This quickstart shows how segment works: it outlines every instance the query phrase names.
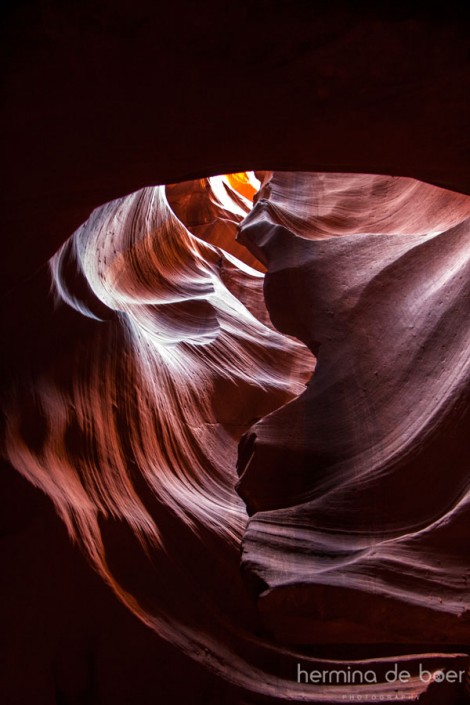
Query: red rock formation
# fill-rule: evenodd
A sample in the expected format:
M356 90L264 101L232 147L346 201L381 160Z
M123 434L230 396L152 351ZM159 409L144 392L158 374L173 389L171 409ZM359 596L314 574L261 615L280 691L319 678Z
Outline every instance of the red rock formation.
M376 641L463 643L468 629L468 593L463 527L468 523L462 410L467 374L465 311L469 198L404 179L362 176L266 173L254 210L224 177L146 189L98 208L49 262L54 291L43 314L50 331L68 330L67 348L39 359L27 378L13 380L7 399L4 452L18 472L52 499L70 534L126 607L154 632L213 673L234 702L342 702L350 696L393 702L397 689L403 702L458 696L468 657L463 653L402 653L380 657L369 644ZM454 444L444 482L438 468L440 428L454 412ZM266 277L234 256L237 223L241 239L268 268ZM369 643L367 659L344 660L344 642ZM236 441L251 427L239 446L240 493L253 517L249 520L235 490ZM406 481L428 488L431 471L434 486L417 499L404 491ZM460 674L458 681L434 683L430 675L444 669ZM308 648L327 642L340 645L332 657L319 648L313 657ZM394 669L409 674L398 683L386 674ZM313 356L289 335L299 337L318 357L318 370ZM269 313L280 335L268 320L262 293L263 283ZM400 355L405 334L409 356ZM434 467L422 459L433 453ZM239 547L244 533L241 573ZM443 344L449 364L442 365Z
M279 329L304 341L317 356L317 367L308 388L297 399L255 424L241 447L239 490L252 515L244 541L244 563L260 597L259 606L270 628L281 640L310 642L313 632L319 640L386 641L394 640L465 643L470 631L470 593L468 555L469 497L469 364L470 198L413 181L388 177L277 173L267 180L255 207L241 228L241 240L267 264L265 295L272 320Z
M0 675L0 701L18 705L95 702L103 705L171 703L344 702L344 698L448 704L460 701L462 686L447 680L430 684L419 672L467 668L469 639L462 606L467 599L465 537L468 533L462 466L466 459L465 321L456 255L464 239L465 199L410 181L332 175L319 193L323 171L404 175L470 194L468 28L453 7L441 5L437 14L383 3L361 8L344 3L242 2L221 7L220 3L89 2L75 3L14 2L1 36L4 61L2 252L0 260L2 409L8 409L9 451L20 473L7 463L2 420L1 526ZM271 226L281 224L294 262L301 253L305 266L268 275L268 302L274 322L305 340L319 353L320 365L302 399L264 419L241 444L240 470L248 464L254 432L256 453L239 486L254 514L250 520L234 491L236 439L254 421L298 393L314 365L311 354L272 330L262 298L262 263L228 239L248 204L224 185L200 197L210 175L252 169L310 170L314 193L292 173L271 179L271 222L261 223L259 208L246 231L276 240ZM91 570L69 538L48 497L22 477L20 471L44 488L128 610ZM163 279L146 228L161 217L169 236L159 254L179 252ZM192 234L256 266L258 274L176 228L188 247L170 241L175 220L171 209ZM379 682L327 682L331 672L348 675L350 666L363 676L369 669ZM327 399L336 409L305 406L305 425L289 415L307 399ZM290 304L289 291L276 292L276 277L313 304L307 318L302 301ZM250 359L248 370L235 363L230 379L220 361L220 335L225 343L225 362ZM374 270L369 249L355 246L381 237ZM257 336L262 330L274 353L267 364ZM368 452L381 479L375 487L369 479ZM117 253L104 233L108 226L119 233ZM399 683L385 677L394 667L410 676ZM85 245L88 237L100 243L101 260ZM387 248L394 242L404 246L399 263ZM346 274L355 281L361 301L352 300ZM63 246L96 207L120 199L100 210ZM48 260L61 248L54 260L54 305ZM137 218L121 224L113 207ZM243 564L241 579L239 537L245 530ZM323 491L336 495L334 507L322 501ZM167 302L146 300L154 287ZM311 460L321 470L312 486ZM345 269L331 266L333 249ZM329 313L333 303L342 312L334 321ZM211 280L215 292L197 296ZM292 368L286 349L300 355ZM343 520L348 534L332 535ZM439 360L434 337L447 356ZM407 306L420 295L424 307ZM328 389L329 372L339 383ZM278 427L284 412L290 427ZM186 351L175 360L168 350ZM271 466L260 467L263 452Z

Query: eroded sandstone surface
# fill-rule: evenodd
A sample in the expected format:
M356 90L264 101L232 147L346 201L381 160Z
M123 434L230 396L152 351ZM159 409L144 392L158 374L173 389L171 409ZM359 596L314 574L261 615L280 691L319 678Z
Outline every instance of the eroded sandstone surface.
M285 702L338 703L352 697L375 702L460 702L468 663L469 605L469 339L470 198L410 179L384 176L264 171L251 176L214 177L144 189L96 209L54 255L36 283L42 336L17 365L5 394L5 456L13 468L51 500L69 534L130 615L145 625L150 653L165 654L163 643L177 649L168 672L184 657L194 663L194 684L228 703ZM91 688L91 675L84 664L78 677L60 658L60 692ZM96 646L87 645L77 663L96 653Z

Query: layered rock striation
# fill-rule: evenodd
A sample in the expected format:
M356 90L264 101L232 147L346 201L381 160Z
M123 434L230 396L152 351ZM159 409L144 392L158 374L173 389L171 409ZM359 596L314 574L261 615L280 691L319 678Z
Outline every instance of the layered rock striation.
M267 176L254 208L241 227L240 240L266 264L265 295L271 318L278 329L302 340L317 356L317 366L306 390L297 399L259 421L242 441L239 460L239 491L252 515L244 539L243 563L250 584L255 585L261 611L273 632L282 640L310 642L314 633L319 640L466 642L470 629L470 592L468 554L470 448L469 444L470 302L470 198L411 180L381 176L277 173Z
M43 300L37 325L43 332L40 343L32 343L5 389L4 457L22 476L51 499L70 536L117 597L150 631L214 675L212 696L226 703L288 702L339 703L351 697L384 702L456 702L463 692L463 680L440 677L441 672L463 674L468 666L469 602L468 528L469 520L468 442L470 198L405 178L342 174L258 172L262 187L255 196L256 180L239 174L147 188L99 207L52 258L36 289ZM386 676L394 669L409 676L398 681ZM363 643L361 656L350 646Z

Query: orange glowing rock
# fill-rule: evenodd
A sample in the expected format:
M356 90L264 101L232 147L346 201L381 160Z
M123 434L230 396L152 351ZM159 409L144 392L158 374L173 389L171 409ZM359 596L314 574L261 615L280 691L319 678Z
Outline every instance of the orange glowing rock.
M254 196L258 190L259 186L259 182L254 175L253 172L240 172L242 173L227 174L226 177L230 185L239 193L251 201L253 201Z

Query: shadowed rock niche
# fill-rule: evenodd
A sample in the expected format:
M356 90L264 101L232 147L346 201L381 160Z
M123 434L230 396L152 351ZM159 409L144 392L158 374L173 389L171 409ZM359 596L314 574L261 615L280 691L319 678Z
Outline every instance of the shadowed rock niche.
M227 703L305 702L340 703L349 698L377 702L463 703L470 631L469 489L470 375L470 198L404 177L266 171L215 177L146 189L99 207L49 262L54 296L45 315L50 330L60 324L70 339L59 358L51 352L8 395L5 450L12 465L52 499L69 532L116 595L148 627L209 670L223 687Z

